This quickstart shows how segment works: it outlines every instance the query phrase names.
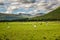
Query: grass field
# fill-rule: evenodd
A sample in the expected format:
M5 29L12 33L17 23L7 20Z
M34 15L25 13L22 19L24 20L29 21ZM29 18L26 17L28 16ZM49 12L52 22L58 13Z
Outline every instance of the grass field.
M60 21L54 21L52 22L0 22L0 40L60 40Z

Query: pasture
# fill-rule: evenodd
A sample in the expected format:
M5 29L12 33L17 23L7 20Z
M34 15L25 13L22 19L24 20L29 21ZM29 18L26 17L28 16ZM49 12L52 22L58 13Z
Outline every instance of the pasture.
M0 22L0 40L60 40L60 21L54 21L50 22L48 21L46 22Z

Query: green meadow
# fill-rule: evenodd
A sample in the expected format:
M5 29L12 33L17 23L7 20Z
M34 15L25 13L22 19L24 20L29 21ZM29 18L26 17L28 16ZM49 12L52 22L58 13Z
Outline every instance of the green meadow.
M60 40L60 21L47 21L45 22L0 22L0 40Z

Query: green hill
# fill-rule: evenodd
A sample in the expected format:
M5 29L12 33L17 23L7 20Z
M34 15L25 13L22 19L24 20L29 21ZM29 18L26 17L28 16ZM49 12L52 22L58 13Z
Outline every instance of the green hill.
M38 16L30 19L31 20L60 20L60 7L55 10L47 14L42 16Z

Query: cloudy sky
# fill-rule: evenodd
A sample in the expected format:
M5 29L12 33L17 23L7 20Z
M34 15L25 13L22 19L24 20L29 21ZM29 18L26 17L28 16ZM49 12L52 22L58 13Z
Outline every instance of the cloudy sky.
M15 14L22 13L28 13L32 14L41 13L46 13L50 11L55 9L56 8L60 6L60 0L0 0L0 12L7 13L11 13Z

